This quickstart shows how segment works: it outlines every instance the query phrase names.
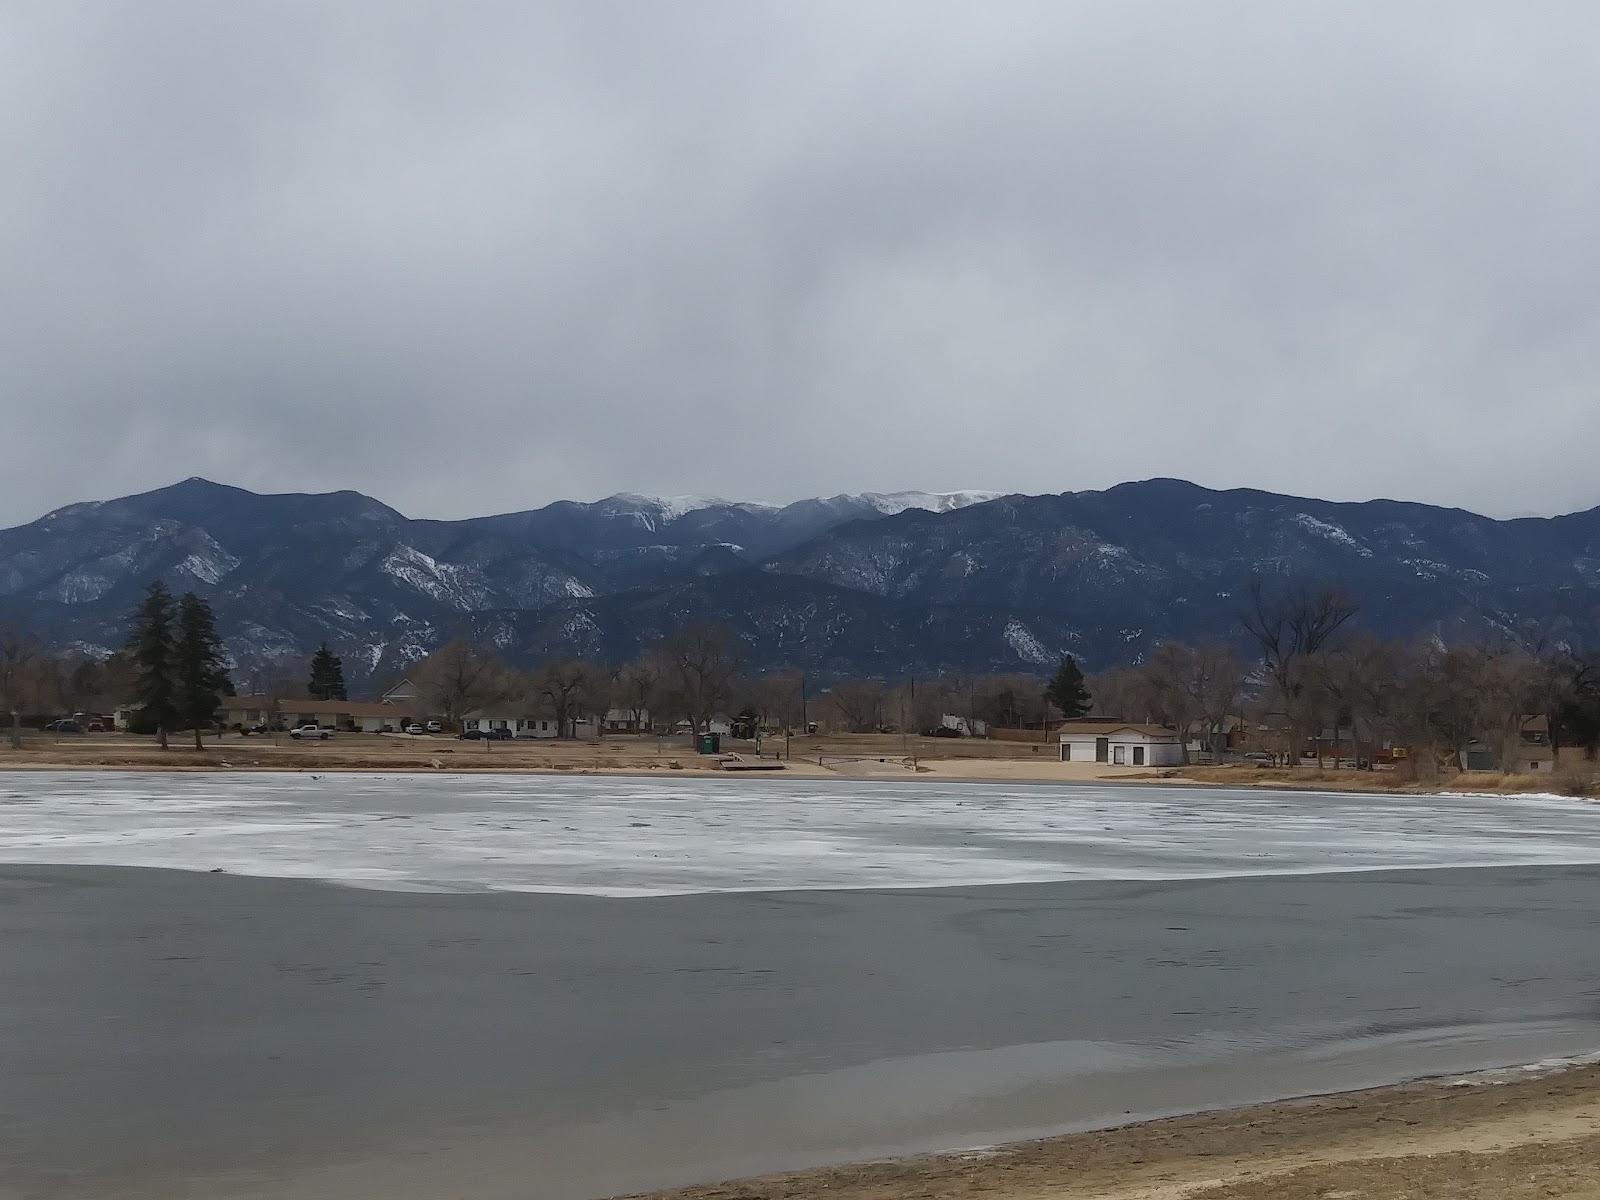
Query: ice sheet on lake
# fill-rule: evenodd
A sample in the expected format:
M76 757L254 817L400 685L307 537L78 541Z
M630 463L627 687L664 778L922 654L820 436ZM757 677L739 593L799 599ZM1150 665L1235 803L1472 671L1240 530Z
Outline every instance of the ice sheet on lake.
M532 890L618 896L761 890L928 887L1085 879L1152 879L1430 867L1600 863L1600 805L1560 797L1352 795L1148 787L806 780L473 775L20 773L0 775L0 862L147 866L322 879L395 890Z

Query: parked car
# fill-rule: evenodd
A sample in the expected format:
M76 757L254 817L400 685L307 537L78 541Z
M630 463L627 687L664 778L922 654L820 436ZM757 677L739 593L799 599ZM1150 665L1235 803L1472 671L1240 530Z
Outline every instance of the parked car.
M476 728L463 730L457 737L461 740L484 740L488 737L487 732Z
M486 740L513 740L513 732L508 728L494 728L489 730L485 731L484 736Z
M429 720L426 724L427 733L437 733L442 732L442 723L436 720Z
M60 733L79 733L83 732L82 726L76 721L68 718L52 721L44 726L45 731Z
M307 724L290 730L290 736L295 739L326 740L332 736L333 732L331 728L321 727L314 724Z
M410 735L422 735L425 731L424 726L418 723L413 723L405 727L405 732Z

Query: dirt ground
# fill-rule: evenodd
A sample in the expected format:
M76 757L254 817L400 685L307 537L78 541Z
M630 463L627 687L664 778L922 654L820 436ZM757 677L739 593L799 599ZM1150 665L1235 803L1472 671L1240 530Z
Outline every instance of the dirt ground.
M1538 1078L1519 1071L1435 1081L1141 1124L989 1150L816 1170L735 1183L652 1194L652 1200L794 1200L825 1195L832 1200L934 1200L978 1196L1001 1200L1531 1200L1600 1198L1600 1067L1589 1066Z
M548 771L582 773L721 772L717 759L696 754L687 739L616 735L594 740L463 741L447 735L390 735L341 733L324 742L295 741L286 734L245 736L235 733L206 738L204 750L196 752L190 736L173 736L169 750L162 751L151 737L127 734L56 735L29 733L19 751L0 740L0 769L491 771L508 772ZM784 771L750 772L752 778L806 775L819 777L1056 780L1136 777L1145 773L1133 768L1057 761L1053 745L882 735L842 735L786 739L764 738L758 756L783 761ZM758 757L754 742L723 739L723 749L748 760Z
M338 734L326 742L296 742L287 735L207 737L204 751L196 752L188 735L175 736L165 753L149 737L127 734L56 735L28 732L20 751L0 737L0 769L247 770L303 770L564 772L587 773L720 772L717 759L696 754L686 737L660 738L623 735L568 741L467 742L448 735ZM1388 772L1231 766L1152 769L1083 762L1060 763L1055 743L900 736L893 733L764 738L759 757L783 760L785 770L750 774L754 777L809 776L896 779L1090 782L1100 780L1154 783L1198 783L1216 786L1424 793L1448 789L1517 792L1569 791L1568 781L1547 776L1468 774L1410 783ZM750 760L759 755L755 743L723 738L723 750ZM1600 780L1586 794L1600 795Z

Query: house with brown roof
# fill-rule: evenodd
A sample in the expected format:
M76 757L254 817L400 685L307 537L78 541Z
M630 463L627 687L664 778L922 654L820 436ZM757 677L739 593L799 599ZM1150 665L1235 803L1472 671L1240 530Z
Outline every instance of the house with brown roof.
M227 697L222 703L223 725L252 729L264 724L276 727L291 728L311 724L352 732L401 732L409 723L426 721L427 716L419 704L378 701L320 700L306 698L268 699L262 696Z

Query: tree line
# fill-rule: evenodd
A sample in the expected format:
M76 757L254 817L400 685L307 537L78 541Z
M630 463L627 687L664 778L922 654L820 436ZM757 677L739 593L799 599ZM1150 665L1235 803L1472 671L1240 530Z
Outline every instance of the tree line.
M510 668L487 642L450 639L409 671L428 712L454 725L476 710L507 707L550 717L560 736L572 736L580 722L618 710L632 726L685 723L697 735L721 712L757 728L803 729L812 723L843 732L931 732L951 718L969 734L985 727L1044 730L1057 720L1085 716L1168 726L1215 754L1239 720L1277 732L1287 758L1326 732L1347 743L1349 756L1370 762L1376 747L1403 744L1443 762L1474 742L1485 744L1506 768L1515 759L1525 718L1544 717L1553 753L1576 749L1593 758L1600 743L1600 641L1530 623L1476 641L1449 643L1438 637L1384 640L1356 628L1357 604L1337 586L1287 586L1274 591L1257 582L1241 604L1235 640L1161 641L1138 661L1086 677L1070 655L1050 675L946 672L930 678L812 678L796 670L745 671L738 638L727 627L691 621L620 665L565 656L523 671ZM14 743L20 713L58 706L74 711L109 693L138 703L138 726L165 741L171 730L207 728L230 685L211 609L192 592L176 598L157 581L132 613L126 647L106 660L44 653L30 638L0 629L0 710L11 712ZM323 644L311 658L264 671L267 698L347 699L342 660Z

